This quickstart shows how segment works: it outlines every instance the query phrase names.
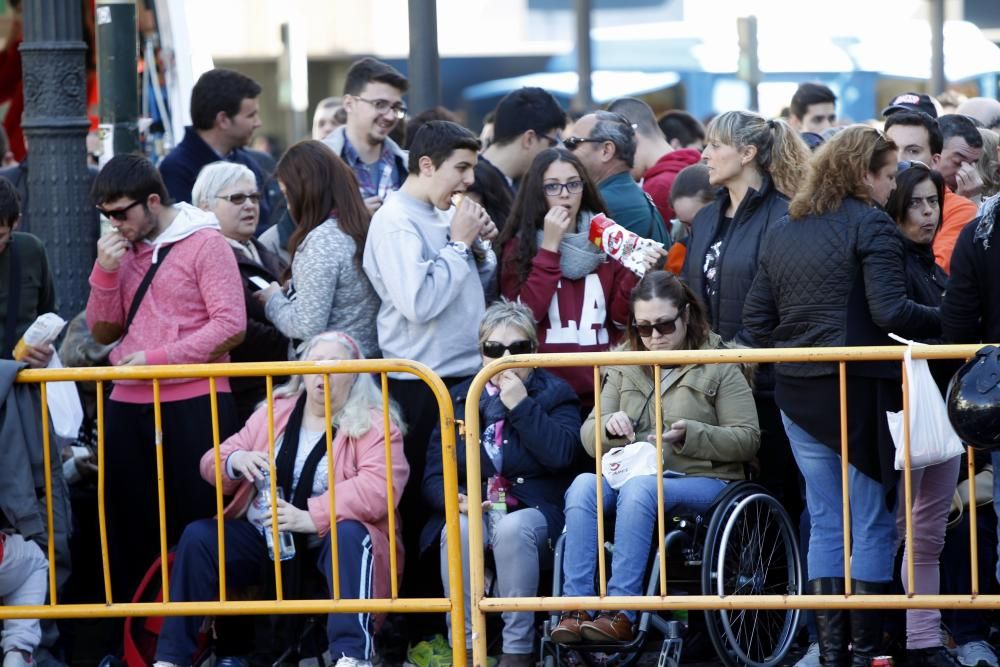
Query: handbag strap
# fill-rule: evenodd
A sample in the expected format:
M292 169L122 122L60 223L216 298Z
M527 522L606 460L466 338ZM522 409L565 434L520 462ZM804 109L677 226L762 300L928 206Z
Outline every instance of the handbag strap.
M21 272L20 259L15 247L15 239L12 233L10 242L6 251L8 255L9 266L8 277L8 290L4 331L2 358L10 358L17 341L16 336L18 315L20 306L21 286Z
M135 317L143 299L157 271L164 261L171 250L177 244L172 244L162 248L159 254L157 262L153 262L140 283L131 303L129 311L127 315L123 330L120 338L124 339Z

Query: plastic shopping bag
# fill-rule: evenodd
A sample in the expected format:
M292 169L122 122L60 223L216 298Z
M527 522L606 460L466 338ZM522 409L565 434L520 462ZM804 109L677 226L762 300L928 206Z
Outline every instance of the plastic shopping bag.
M906 380L909 391L910 447L911 469L923 468L944 462L964 453L964 447L951 425L944 400L930 372L927 359L912 359L912 350L914 343L890 334L893 339L908 344L904 356L904 363L906 370ZM890 430L895 446L895 470L903 470L905 460L903 411L886 413Z
M75 440L78 436L83 417L83 409L75 383L71 381L47 382L47 402L49 414L54 431L59 437L71 440ZM63 367L56 351L52 357L47 367L51 369Z
M631 478L638 475L655 475L657 471L656 447L648 441L640 440L621 447L613 448L602 457L602 472L605 479L613 489L617 489L624 485Z

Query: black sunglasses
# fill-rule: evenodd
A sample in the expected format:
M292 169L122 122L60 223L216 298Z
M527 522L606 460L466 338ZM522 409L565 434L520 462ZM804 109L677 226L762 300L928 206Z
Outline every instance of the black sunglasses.
M483 356L494 359L501 358L508 351L513 355L524 354L528 354L534 351L534 347L531 341L527 340L519 340L507 345L494 341L487 341L483 343L481 348Z
M236 193L224 196L217 195L216 198L227 200L234 205L239 206L243 205L248 199L255 204L259 204L261 198L261 194L257 192L252 193Z
M118 209L108 210L98 206L96 208L100 214L110 219L113 219L120 222L124 222L127 218L127 214L130 209L143 204L142 200L136 201L122 208Z
M673 319L659 321L652 324L639 324L633 320L632 326L638 333L640 337L647 338L651 337L654 330L661 335L665 336L675 333L677 320L682 317L686 308L686 304Z
M585 143L603 143L607 139L595 138L584 138L574 136L563 139L563 146L571 152L575 151L579 146Z

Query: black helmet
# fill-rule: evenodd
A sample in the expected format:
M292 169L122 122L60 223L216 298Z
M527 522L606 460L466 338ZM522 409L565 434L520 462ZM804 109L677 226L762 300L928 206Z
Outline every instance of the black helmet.
M976 353L976 357L969 361L958 370L950 382L947 397L947 409L951 424L962 441L977 448L988 449L1000 448L1000 348L993 346L984 346Z

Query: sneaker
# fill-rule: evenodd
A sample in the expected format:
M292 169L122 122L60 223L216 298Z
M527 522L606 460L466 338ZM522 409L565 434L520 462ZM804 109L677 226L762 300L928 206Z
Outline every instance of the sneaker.
M820 658L818 642L812 642L809 645L807 650L801 659L795 663L794 667L820 667Z
M3 667L29 667L35 664L30 653L16 649L13 649L4 655L3 662Z
M371 661L345 656L343 656L337 660L335 667L372 667Z
M983 640L978 640L958 645L955 651L955 655L959 663L966 667L998 667L998 662L997 657L989 643Z

